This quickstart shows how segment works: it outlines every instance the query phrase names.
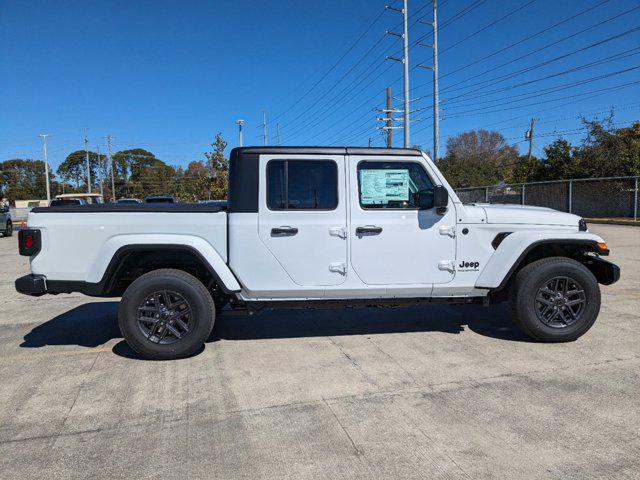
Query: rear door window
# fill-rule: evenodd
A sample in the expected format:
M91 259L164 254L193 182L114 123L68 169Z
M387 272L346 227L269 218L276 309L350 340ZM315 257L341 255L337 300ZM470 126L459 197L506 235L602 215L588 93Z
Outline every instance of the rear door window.
M267 165L267 205L270 210L334 210L338 204L338 177L337 164L332 160L272 160Z

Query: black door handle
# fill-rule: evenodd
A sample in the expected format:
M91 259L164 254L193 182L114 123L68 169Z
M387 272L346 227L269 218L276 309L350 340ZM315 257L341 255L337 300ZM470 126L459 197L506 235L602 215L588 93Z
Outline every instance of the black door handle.
M382 227L367 225L367 226L356 227L356 233L357 235L374 234L376 235L381 233L383 231Z
M286 226L280 226L282 227L278 227L272 228L271 233L272 236L292 236L297 234L298 232L298 228L294 227Z

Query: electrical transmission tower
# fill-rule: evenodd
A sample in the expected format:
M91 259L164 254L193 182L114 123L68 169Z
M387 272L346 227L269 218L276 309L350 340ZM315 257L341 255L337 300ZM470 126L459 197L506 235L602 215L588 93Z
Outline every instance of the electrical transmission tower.
M385 9L400 12L403 16L403 33L401 34L389 31L384 32L387 34L396 36L403 39L403 49L404 55L402 59L397 58L390 56L386 56L387 59L403 63L404 69L404 109L403 113L404 133L404 147L409 149L410 143L410 111L409 88L409 51L408 28L408 11L407 0L403 0L403 8L399 9L395 7L385 6Z
M433 43L429 44L429 43L418 42L417 45L428 47L433 49L433 65L418 65L418 67L433 70L433 112L434 122L433 155L433 160L435 163L438 159L439 139L439 105L438 82L438 37L437 14L437 0L433 0L433 22L427 22L419 19L419 23L424 24L431 25L433 29Z

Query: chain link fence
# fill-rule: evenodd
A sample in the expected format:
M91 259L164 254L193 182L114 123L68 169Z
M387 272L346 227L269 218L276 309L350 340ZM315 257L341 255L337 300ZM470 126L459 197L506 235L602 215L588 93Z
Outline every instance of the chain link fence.
M514 184L503 184L487 186L455 189L462 203L493 203L526 205L546 207L575 214L588 218L607 218L638 219L638 177L611 177L603 178L575 179Z

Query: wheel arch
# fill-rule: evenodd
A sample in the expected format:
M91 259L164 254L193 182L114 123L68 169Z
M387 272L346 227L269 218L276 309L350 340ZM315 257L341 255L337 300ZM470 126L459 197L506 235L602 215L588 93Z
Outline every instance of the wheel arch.
M539 238L533 241L525 242L514 235L510 235L498 248L477 279L476 288L488 289L494 292L499 292L504 290L519 271L527 265L542 258L555 257L566 257L579 261L592 271L600 283L609 284L616 280L611 281L611 275L604 274L601 264L589 261L593 259L609 264L617 269L619 267L599 259L597 255L608 255L609 251L599 247L603 240L595 235L588 235L593 238ZM593 252L596 256L586 255Z
M150 271L165 268L172 268L185 271L192 274L207 286L212 283L223 292L228 295L240 291L240 286L227 265L216 252L204 252L195 246L182 243L139 243L124 245L118 248L109 258L106 268L102 269L100 280L96 284L94 290L102 296L121 295L128 285L139 276ZM92 272L98 271L99 267Z

